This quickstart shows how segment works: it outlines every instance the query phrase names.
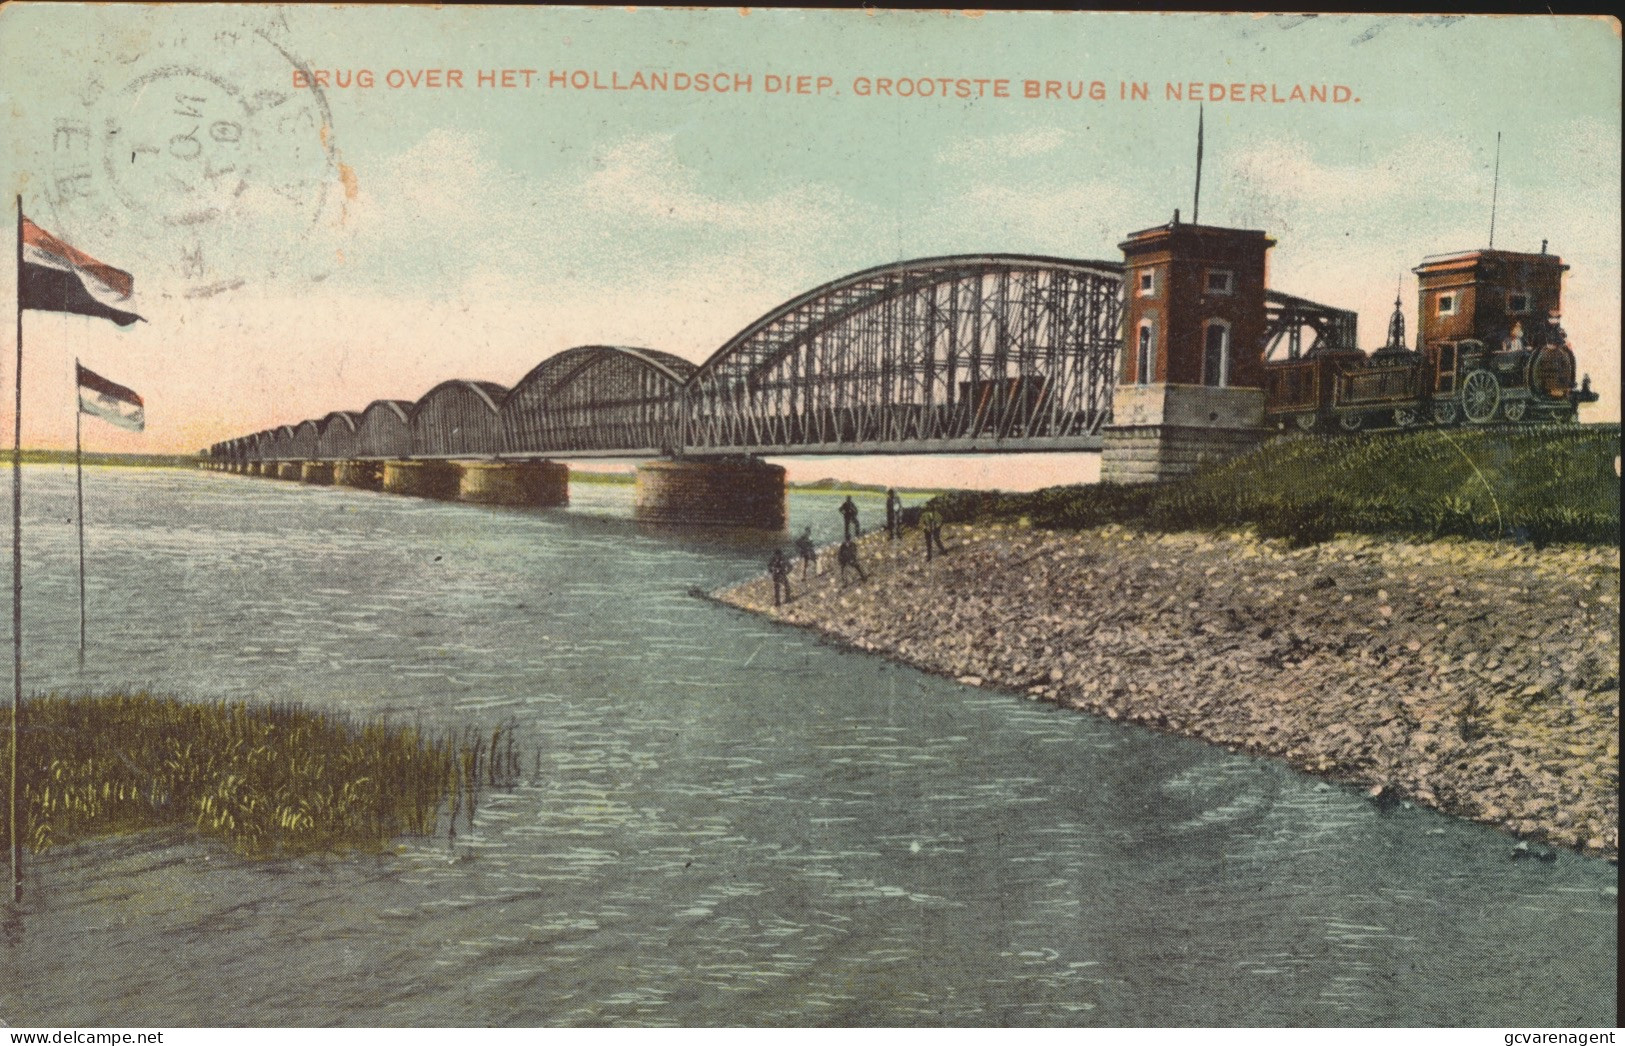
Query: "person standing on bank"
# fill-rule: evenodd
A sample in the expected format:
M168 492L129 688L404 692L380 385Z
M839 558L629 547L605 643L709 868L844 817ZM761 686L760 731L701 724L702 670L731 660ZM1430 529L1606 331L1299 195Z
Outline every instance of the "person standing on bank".
M886 527L889 540L897 540L901 534L902 501L894 488L889 488L886 497Z
M843 534L843 540L848 540L857 535L861 535L861 527L858 520L858 508L849 494L839 509L844 521Z
M856 543L849 538L843 542L838 551L838 563L840 571L840 579L844 581L847 568L850 567L855 570L862 581L867 581L867 576L858 560Z
M792 598L788 581L791 566L782 549L775 549L768 563L768 570L773 580L774 592L774 607L780 606L782 593L782 601L787 602Z
M803 580L808 577L809 570L818 574L816 548L811 535L811 529L809 525L796 540L795 546L800 558L803 569Z
M946 550L942 542L941 533L943 522L941 515L935 509L928 508L921 514L920 523L925 543L928 563L933 557L933 545L935 550L944 554Z

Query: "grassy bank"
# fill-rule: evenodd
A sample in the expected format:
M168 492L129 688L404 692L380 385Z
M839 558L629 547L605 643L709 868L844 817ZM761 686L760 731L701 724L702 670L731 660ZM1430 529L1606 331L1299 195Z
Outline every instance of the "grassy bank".
M1068 531L1121 522L1160 532L1250 526L1264 537L1282 537L1302 546L1324 540L1338 532L1507 539L1543 544L1555 542L1619 545L1620 487L1613 463L1620 450L1620 425L1441 430L1355 436L1294 436L1272 440L1254 451L1179 480L1155 484L1098 484L1049 488L1028 494L954 492L933 502L948 522L1027 520L1041 527Z
M884 496L889 489L896 489L899 494L915 496L924 494L935 495L941 493L940 488L888 487L884 485L856 483L830 478L824 478L819 480L803 482L791 482L787 484L790 490L807 493L862 494Z
M24 835L33 850L90 837L163 826L187 827L251 856L380 849L399 835L433 835L448 804L453 831L460 811L472 811L481 786L509 786L520 772L511 730L447 737L284 704L193 703L141 693L86 697L43 697L27 701L19 767ZM0 751L0 781L10 777L9 752ZM9 837L8 812L0 802L0 836Z
M881 485L855 483L829 478L814 481L786 483L789 489L805 493L858 494L871 494L883 497L888 488ZM572 468L570 476L570 483L622 485L635 484L636 475L630 472L620 473L598 472ZM924 493L937 494L937 490L898 487L899 494L915 495Z
M635 474L630 472L619 473L570 468L569 480L570 484L633 485L636 480Z

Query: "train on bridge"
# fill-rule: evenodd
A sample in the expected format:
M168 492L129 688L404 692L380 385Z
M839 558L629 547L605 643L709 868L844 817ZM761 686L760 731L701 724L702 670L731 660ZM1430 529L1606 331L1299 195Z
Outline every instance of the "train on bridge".
M1560 321L1562 273L1568 268L1543 245L1539 254L1484 250L1430 257L1414 270L1419 279L1419 334L1415 349L1406 344L1404 315L1397 295L1385 345L1370 354L1332 341L1282 360L1265 363L1266 414L1279 428L1359 430L1369 428L1403 429L1422 424L1443 425L1575 420L1579 405L1597 401L1588 377L1576 388L1576 359Z

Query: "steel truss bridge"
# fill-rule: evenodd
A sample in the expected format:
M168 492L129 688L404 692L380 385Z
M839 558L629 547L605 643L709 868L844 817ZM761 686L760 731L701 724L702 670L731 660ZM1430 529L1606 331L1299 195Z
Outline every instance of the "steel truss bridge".
M386 400L218 443L208 449L209 458L230 462L549 457L553 458L1098 450L1110 407L1121 344L1122 265L1005 253L922 259L873 268L824 284L770 311L730 339L702 364L651 349L601 345L574 347L542 361L510 389L488 382L457 380L441 383L416 402ZM1277 294L1271 298L1272 338L1297 337L1300 326L1353 343L1353 315Z

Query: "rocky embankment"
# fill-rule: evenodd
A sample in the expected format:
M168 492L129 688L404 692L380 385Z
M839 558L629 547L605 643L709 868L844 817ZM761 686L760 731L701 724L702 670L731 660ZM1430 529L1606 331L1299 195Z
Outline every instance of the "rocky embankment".
M1380 802L1408 799L1538 840L1618 859L1619 550L1349 537L1298 550L1243 534L1143 533L1117 526L1069 534L995 525L947 527L948 554L927 564L918 531L895 543L880 535L863 538L859 553L870 580L838 580L833 548L820 552L821 575L803 582L796 566L792 601L776 610L766 575L715 594L716 598L966 682L1023 691L1031 697L1284 760L1304 770L1359 784Z

